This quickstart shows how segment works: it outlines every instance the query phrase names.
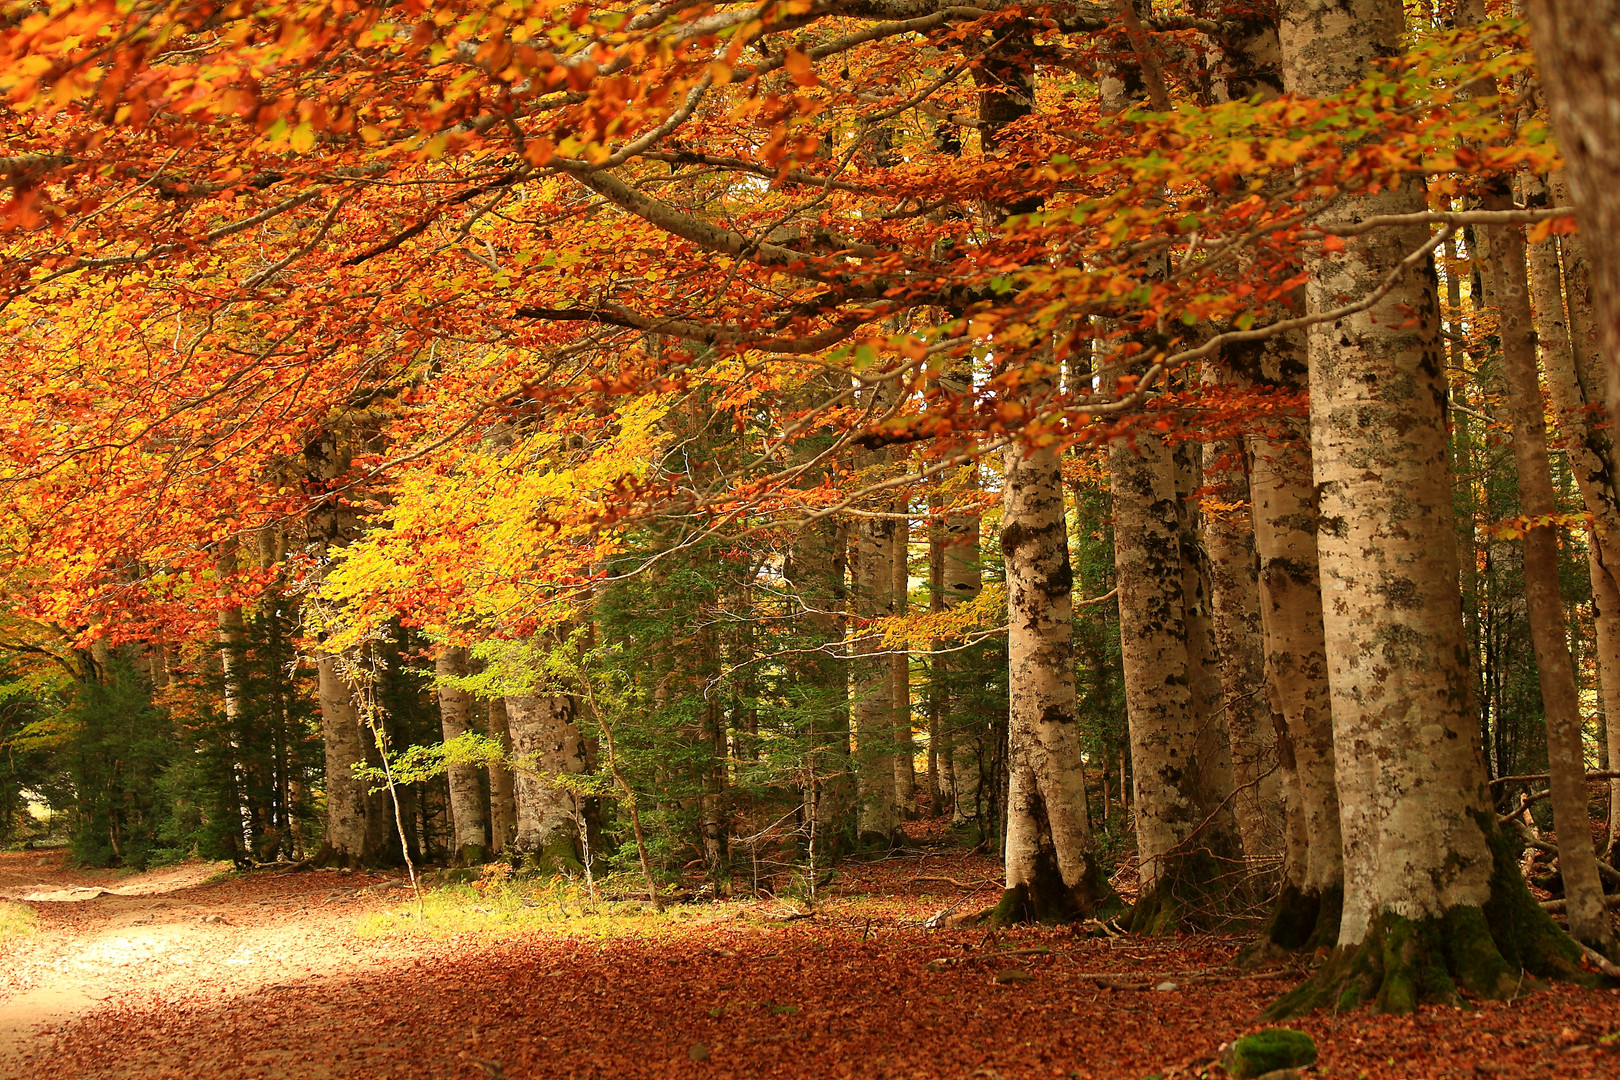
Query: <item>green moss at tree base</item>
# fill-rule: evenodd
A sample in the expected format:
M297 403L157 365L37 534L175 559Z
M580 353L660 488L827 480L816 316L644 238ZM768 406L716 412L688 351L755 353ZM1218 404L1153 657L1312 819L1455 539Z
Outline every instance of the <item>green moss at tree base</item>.
M1580 949L1535 901L1520 876L1511 846L1490 822L1481 821L1495 855L1489 898L1483 906L1456 906L1431 919L1414 920L1388 910L1378 913L1360 945L1339 947L1308 981L1273 1004L1263 1015L1273 1018L1302 1015L1325 1007L1341 1011L1365 1005L1383 1013L1406 1014L1425 1004L1461 1004L1465 996L1487 999L1506 999L1533 987L1536 977L1596 985L1598 978L1580 967Z

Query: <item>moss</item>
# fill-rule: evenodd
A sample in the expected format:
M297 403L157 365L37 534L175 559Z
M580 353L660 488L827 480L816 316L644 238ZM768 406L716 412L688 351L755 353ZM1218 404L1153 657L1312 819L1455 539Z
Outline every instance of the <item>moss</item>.
M1072 889L1063 880L1051 851L1043 851L1036 861L1034 880L1006 889L996 906L984 914L979 921L1002 926L1024 923L1064 923L1110 913L1118 909L1118 899L1109 887L1100 867L1088 858L1083 880Z
M1317 1061L1317 1049L1309 1034L1288 1028L1273 1028L1242 1037L1233 1042L1223 1057L1222 1065L1230 1075L1241 1080L1249 1080L1278 1070L1307 1067Z
M1290 883L1285 885L1274 905L1262 939L1284 950L1294 950L1302 948L1307 944L1316 928L1321 904L1321 895L1313 891L1307 892Z
M488 851L483 845L469 845L464 846L458 854L456 860L459 865L468 866L478 866L488 861Z
M1229 926L1228 912L1232 909L1237 876L1228 871L1241 862L1228 864L1206 848L1200 848L1167 861L1164 870L1152 890L1140 898L1132 910L1127 925L1130 932L1147 935L1170 934L1185 930L1216 930Z
M1329 1006L1341 1011L1367 1003L1382 1013L1409 1013L1426 1004L1459 1004L1467 996L1488 999L1509 998L1527 987L1526 975L1594 985L1601 980L1580 968L1580 948L1534 900L1519 873L1510 842L1495 827L1495 821L1483 815L1478 820L1492 847L1493 870L1488 901L1482 906L1457 906L1432 919L1413 920L1387 910L1376 916L1360 946L1339 948L1309 980L1273 1004L1263 1015L1273 1018L1299 1015Z

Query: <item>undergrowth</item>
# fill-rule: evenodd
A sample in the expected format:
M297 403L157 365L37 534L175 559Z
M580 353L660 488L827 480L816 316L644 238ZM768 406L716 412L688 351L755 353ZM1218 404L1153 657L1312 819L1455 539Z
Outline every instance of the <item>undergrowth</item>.
M644 899L623 899L612 878L599 882L595 896L581 883L564 878L541 880L514 880L488 871L480 882L422 888L420 905L409 891L394 894L400 901L390 909L366 915L355 929L362 938L401 934L439 939L455 937L494 938L516 933L541 931L588 937L655 936L695 917L715 917L712 905L699 909L682 905L655 914Z
M37 930L37 917L32 908L24 904L0 901L0 944L27 937Z

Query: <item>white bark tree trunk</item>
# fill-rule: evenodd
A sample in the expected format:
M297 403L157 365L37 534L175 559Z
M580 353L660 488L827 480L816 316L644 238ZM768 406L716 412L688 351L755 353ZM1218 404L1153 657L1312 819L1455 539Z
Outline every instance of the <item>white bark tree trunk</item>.
M1220 508L1206 515L1204 533L1211 573L1211 606L1221 682L1221 703L1229 731L1234 784L1233 805L1246 859L1252 862L1281 854L1284 841L1283 817L1276 771L1277 739L1264 693L1264 648L1257 559L1242 445L1238 439L1213 440L1204 444L1204 484Z
M944 724L949 728L951 753L947 765L950 778L953 822L960 823L976 822L979 815L981 766L980 761L984 724L967 714L959 693L966 670L966 653L954 653L947 660L946 672L950 689L944 709ZM977 598L982 590L981 529L979 516L951 515L945 521L945 544L943 552L943 600L948 609Z
M890 658L895 748L895 797L897 810L901 817L909 819L915 816L917 808L916 794L915 747L912 726L910 671L910 658L908 652L898 651ZM909 574L909 521L896 521L893 551L892 609L895 615L906 615L908 608Z
M516 797L516 848L534 857L543 871L554 871L580 858L575 796L558 783L558 778L587 772L584 743L574 719L576 701L565 694L507 696L506 705L509 732L513 747Z
M1312 451L1319 498L1319 554L1345 856L1345 899L1337 954L1316 978L1275 1007L1278 1012L1367 1001L1384 1011L1408 1012L1424 1001L1456 1001L1458 987L1486 997L1515 993L1522 971L1567 969L1578 951L1531 899L1496 829L1471 693L1461 609L1444 411L1446 394L1433 270L1410 271L1370 310L1314 326L1309 333ZM1374 58L1398 53L1404 28L1399 0L1283 0L1282 35L1286 87L1300 96L1331 96L1374 71ZM1308 260L1308 310L1321 313L1374 290L1427 237L1427 230L1406 228L1356 236L1341 252ZM1422 188L1410 185L1340 200L1329 213L1335 221L1423 209Z
M483 797L476 764L459 763L448 766L447 781L454 850L458 861L467 864L483 862L487 851ZM468 660L465 648L442 645L434 661L439 682L437 691L443 739L448 742L472 729L472 699L466 690L452 685L453 680L466 677L468 670Z
M355 700L355 687L339 673L337 657L324 653L317 658L318 692L326 768L326 842L331 858L343 865L354 866L370 861L375 854L367 848L367 801L365 787L353 774L353 766L365 761L364 737Z
M1061 474L1056 453L1049 447L1014 444L1004 452L1002 548L1007 572L1009 677L1009 785L1005 850L1006 890L996 915L1003 921L1032 921L1084 916L1111 894L1093 851L1084 777L1081 738L1077 720L1072 632L1072 581Z
M861 629L853 642L852 707L856 755L857 809L857 834L861 843L882 846L892 845L899 835L899 818L896 800L892 667L880 635L868 626ZM865 621L885 618L892 612L895 523L890 519L861 518L856 525L857 545L854 601L857 617Z
M1265 691L1277 730L1287 818L1285 885L1267 935L1274 944L1289 949L1333 943L1337 938L1343 898L1343 859L1317 546L1318 526L1307 425L1300 422L1296 440L1282 441L1252 435L1246 440L1250 463L1250 487L1265 643ZM1305 380L1303 338L1274 347L1264 376L1278 386L1296 387Z

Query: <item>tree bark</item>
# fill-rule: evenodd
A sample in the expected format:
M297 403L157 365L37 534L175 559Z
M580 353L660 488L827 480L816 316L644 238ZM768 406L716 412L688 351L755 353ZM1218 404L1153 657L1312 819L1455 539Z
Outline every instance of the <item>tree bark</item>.
M575 721L575 700L565 694L507 696L506 709L513 750L516 798L516 847L533 858L541 871L548 873L579 864L580 852L575 796L556 781L559 777L584 774L587 770L583 741Z
M901 817L908 819L915 816L917 807L916 798L915 748L912 726L909 652L897 651L890 657L893 713L895 721L895 798L897 810ZM909 585L909 521L896 521L893 551L892 611L901 617L907 613Z
M477 766L469 763L451 763L446 770L454 854L459 864L472 865L483 862L487 854L483 799ZM443 737L447 743L472 729L472 699L467 691L451 684L452 680L466 677L468 670L468 657L465 649L447 645L440 648L435 660L435 669L439 680L437 691Z
M979 817L982 743L986 725L977 718L967 715L960 691L969 666L966 659L971 655L964 651L951 654L947 662L947 691L944 722L948 729L951 753L947 763L950 780L953 822L960 824L977 822ZM943 553L943 602L949 608L977 599L982 590L981 525L978 515L948 515L945 522L945 543Z
M857 835L860 843L888 847L896 842L899 835L899 818L896 800L892 666L879 632L869 623L886 617L892 612L895 523L890 519L862 518L857 523L857 560L854 598L857 617L867 623L853 641L854 664L852 698L855 742L858 813Z
M503 763L494 763L489 768L490 810L490 845L493 852L503 851L516 840L516 825L515 779L511 768ZM488 726L490 738L498 743L509 760L513 752L505 698L496 698L488 702Z
M1592 307L1608 374L1607 397L1611 416L1620 415L1620 266L1620 249L1613 241L1620 233L1620 0L1528 0L1538 75L1548 95L1554 129L1566 164L1567 178L1581 234L1593 240L1585 247L1593 286Z
M1234 783L1233 806L1246 859L1252 862L1281 854L1284 818L1273 768L1277 751L1275 731L1264 695L1264 648L1257 561L1248 486L1240 440L1212 440L1203 444L1205 488L1219 507L1205 515L1205 534L1211 577L1211 606L1221 682L1221 704L1229 732ZM1206 369L1206 382L1219 380L1214 369Z
M1301 421L1292 438L1253 435L1246 438L1265 645L1265 688L1276 731L1284 789L1287 835L1283 890L1267 929L1267 940L1284 950L1333 944L1337 939L1343 896L1343 857L1317 547L1318 525L1307 422ZM1301 389L1306 377L1303 336L1273 341L1259 364L1261 377L1279 387Z
M1522 972L1576 974L1579 950L1532 900L1495 820L1471 697L1460 601L1445 418L1444 364L1438 336L1436 280L1429 268L1407 273L1370 309L1309 330L1312 449L1320 512L1319 552L1343 833L1346 887L1338 950L1312 981L1274 1006L1274 1014L1370 1001L1380 1011L1409 1012L1424 1001L1456 1002L1459 989L1485 997L1507 997L1518 990ZM1399 0L1284 0L1281 35L1287 88L1300 96L1331 97L1374 71L1374 58L1398 54L1404 29ZM1308 259L1307 308L1318 313L1374 290L1428 235L1424 228L1365 233L1339 252ZM1423 209L1425 193L1412 183L1342 199L1326 215L1334 222Z
M1084 916L1112 895L1094 855L1084 783L1081 739L1075 708L1072 587L1061 473L1053 448L1016 442L1004 452L1002 548L1007 569L1010 709L1009 722L1010 754L1007 823L1005 838L1006 890L995 914L1000 921L1043 921Z
M1536 361L1537 334L1533 323L1523 238L1517 226L1491 228L1491 259L1512 430L1521 513L1533 521L1523 534L1524 584L1533 646L1537 662L1547 737L1550 785L1570 932L1576 939L1603 952L1612 952L1615 944L1591 840L1586 791L1582 723L1573 662L1566 639L1567 622L1560 589L1557 528L1549 519L1558 509L1547 450L1543 400ZM1502 208L1511 201L1503 197L1485 202L1488 208Z
M1177 479L1171 451L1156 432L1140 430L1111 441L1108 461L1115 516L1115 555L1119 595L1121 643L1133 780L1140 888L1131 928L1148 933L1172 932L1205 899L1205 892L1231 868L1222 866L1200 830L1205 823L1205 767L1200 757L1200 728L1189 667Z
M374 854L367 846L367 802L364 784L353 775L353 766L365 760L365 746L352 684L339 673L337 657L325 653L317 658L318 701L320 709L326 772L326 858L346 866L356 866L372 861Z

